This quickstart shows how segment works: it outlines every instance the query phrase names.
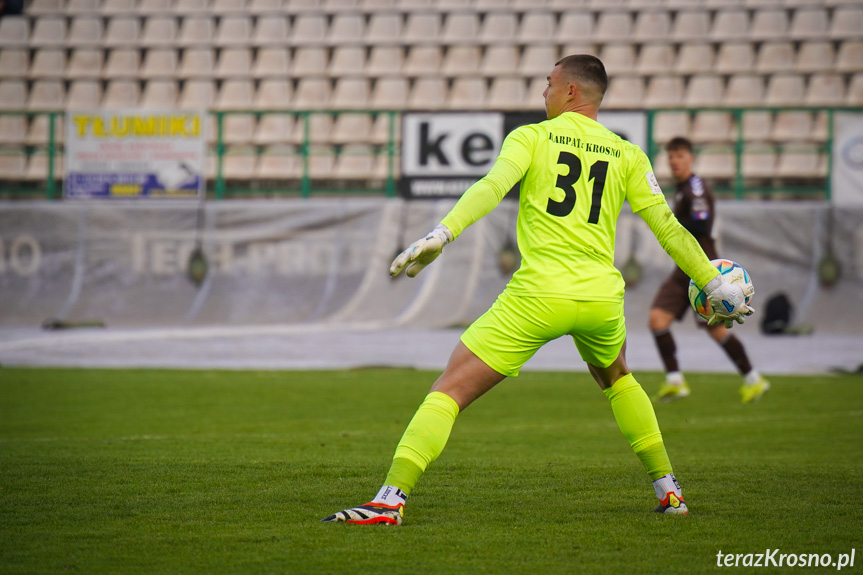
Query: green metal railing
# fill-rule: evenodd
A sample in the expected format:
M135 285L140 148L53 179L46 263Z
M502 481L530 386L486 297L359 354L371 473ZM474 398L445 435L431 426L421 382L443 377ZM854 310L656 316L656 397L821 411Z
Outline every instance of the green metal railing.
M314 194L335 193L381 194L390 197L396 195L398 147L399 141L396 131L401 114L397 111L332 110L327 111L259 110L212 111L216 128L215 143L208 153L214 154L216 175L208 181L208 194L215 199L259 194L298 195L305 198ZM740 108L665 108L646 111L648 140L646 153L655 161L664 144L655 139L657 115L669 113L683 113L695 118L698 113L709 112L729 114L735 133L730 137L696 142L696 151L726 150L734 156L734 171L723 176L705 175L718 194L740 199L750 196L810 196L829 199L832 179L833 117L836 112L863 113L863 108L765 107ZM238 115L252 116L258 120L272 114L292 115L302 131L302 139L292 148L301 163L300 176L286 180L268 180L253 177L240 181L228 181L225 176L225 156L236 149L226 143L225 118ZM371 145L370 149L378 158L384 154L386 161L386 177L370 182L336 181L330 176L312 173L310 161L320 150L311 133L312 118L317 115L327 115L336 118L343 114L367 114L373 121L382 116L387 118L387 137L383 144ZM0 163L11 154L21 157L22 150L28 164L36 154L48 157L44 174L11 175L0 167L0 198L40 197L51 201L60 197L59 174L55 172L55 161L64 150L58 141L58 130L65 117L63 111L0 111L0 117L47 117L47 138L37 142L0 143ZM776 141L769 138L746 140L744 130L745 114L764 113L774 116L784 112L826 113L826 136L820 139L802 137L800 143ZM744 160L755 146L774 154L801 144L816 146L826 165L823 173L805 177L753 176L744 169ZM261 157L267 146L250 142L238 146L251 149L251 153ZM322 142L328 150L338 155L344 148L340 145Z

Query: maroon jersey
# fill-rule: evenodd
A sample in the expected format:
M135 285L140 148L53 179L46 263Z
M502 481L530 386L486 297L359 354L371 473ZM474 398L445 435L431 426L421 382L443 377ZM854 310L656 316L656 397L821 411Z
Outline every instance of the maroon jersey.
M711 189L699 176L693 174L689 179L676 185L673 211L678 220L698 241L709 258L714 260L718 257L714 241L712 237L712 231L715 214L715 199Z

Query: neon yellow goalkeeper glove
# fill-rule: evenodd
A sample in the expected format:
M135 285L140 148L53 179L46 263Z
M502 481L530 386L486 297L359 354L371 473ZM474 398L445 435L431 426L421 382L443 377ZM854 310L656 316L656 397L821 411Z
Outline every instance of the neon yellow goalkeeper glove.
M415 242L397 256L390 266L391 277L396 277L407 265L406 276L414 277L442 253L443 247L453 240L452 232L442 224L438 224L426 237Z
M743 324L746 316L750 315L755 311L745 303L745 296L740 286L727 282L720 273L706 284L703 289L712 307L713 314L708 320L708 325L712 326L724 321L725 328L731 328L734 321Z

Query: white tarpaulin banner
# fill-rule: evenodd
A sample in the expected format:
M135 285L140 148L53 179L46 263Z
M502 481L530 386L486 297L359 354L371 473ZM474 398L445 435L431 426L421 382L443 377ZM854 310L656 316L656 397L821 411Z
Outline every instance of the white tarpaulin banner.
M205 174L205 162L204 113L199 111L121 110L100 110L96 111L69 111L66 116L66 174L64 184L64 197L68 199L167 198L194 199L203 197Z
M863 113L843 112L836 111L833 116L833 164L831 198L834 205L852 205L863 206Z
M100 320L110 327L220 326L324 323L430 327L465 325L486 311L504 288L518 259L506 254L514 242L517 202L505 202L466 230L417 278L389 278L388 267L396 253L429 231L450 210L455 200L413 201L371 198L345 199L324 198L305 200L205 202L201 207L188 203L154 202L0 202L0 327L37 326L51 318L72 321ZM795 317L822 330L861 333L863 313L863 208L832 209L823 202L722 202L718 205L720 254L743 264L754 278L757 315L752 321L759 322L769 295L782 291L796 304ZM674 264L640 218L624 209L617 230L615 262L620 268L633 253L642 268L641 281L626 287L626 315L629 326L645 326L652 298ZM842 271L838 282L828 289L820 286L816 271L826 252L832 252ZM193 253L199 245L207 260L208 270L200 284L190 280L189 268Z

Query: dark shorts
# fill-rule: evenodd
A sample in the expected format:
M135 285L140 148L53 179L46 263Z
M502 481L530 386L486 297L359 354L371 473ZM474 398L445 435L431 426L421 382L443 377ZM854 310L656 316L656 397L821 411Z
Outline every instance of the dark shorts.
M688 296L688 288L690 279L680 268L676 268L664 282L660 287L651 305L651 308L659 308L673 315L677 320L681 320L686 313L691 307Z

